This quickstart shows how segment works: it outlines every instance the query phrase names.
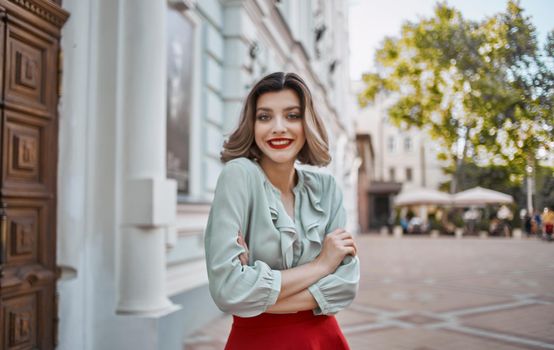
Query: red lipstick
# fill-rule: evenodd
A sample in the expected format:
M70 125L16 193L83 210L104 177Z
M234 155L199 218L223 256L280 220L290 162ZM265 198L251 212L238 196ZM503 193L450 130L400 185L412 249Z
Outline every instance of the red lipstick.
M292 139L282 138L275 138L273 139L272 139L267 142L270 147L274 149L283 149L288 147L292 144L293 140Z

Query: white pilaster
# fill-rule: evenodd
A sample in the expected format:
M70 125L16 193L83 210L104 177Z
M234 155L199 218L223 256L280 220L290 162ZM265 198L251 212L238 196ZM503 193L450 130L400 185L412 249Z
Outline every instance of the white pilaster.
M225 54L223 77L223 88L222 95L224 103L224 108L225 118L223 128L225 134L232 132L238 124L239 118L244 96L248 91L248 86L251 82L252 78L252 74L247 70L253 70L253 62L249 55L250 45L252 45L256 39L255 35L256 31L245 10L245 3L241 1L228 0L223 2L224 26L224 56Z
M117 252L118 261L117 278L118 301L116 310L120 314L130 314L140 316L157 316L169 313L177 309L166 296L165 283L166 279L165 238L167 232L175 228L177 182L166 179L165 163L166 145L166 1L122 0L120 4L120 39L118 89L119 98L118 117L122 122L119 160L122 168L121 222Z
M58 191L57 216L57 264L62 274L57 284L57 290L59 294L58 315L59 319L58 350L77 349L84 349L86 329L83 321L87 305L83 285L86 264L84 250L86 231L87 201L91 199L87 195L86 186L87 182L86 165L89 160L87 145L87 125L91 125L87 105L92 98L87 73L92 61L87 40L90 36L90 0L75 1L67 0L64 4L64 9L71 13L70 19L62 29L61 49L63 53L63 72L62 93L59 104Z

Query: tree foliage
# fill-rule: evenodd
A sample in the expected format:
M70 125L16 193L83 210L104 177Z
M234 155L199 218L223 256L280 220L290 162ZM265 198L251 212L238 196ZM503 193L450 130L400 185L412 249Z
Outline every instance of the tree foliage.
M417 22L408 22L403 25L400 37L387 37L375 55L378 71L362 75L366 89L358 96L361 106L369 105L379 96L391 96L395 101L388 111L390 119L398 125L421 128L440 142L446 151L441 156L455 165L468 158L480 165L504 165L513 170L511 181L518 182L522 181L527 165L535 166L537 159L554 151L554 31L550 32L543 48L539 48L535 28L517 1L508 1L505 11L480 21L465 20L460 12L444 3L437 3L433 17L421 19Z

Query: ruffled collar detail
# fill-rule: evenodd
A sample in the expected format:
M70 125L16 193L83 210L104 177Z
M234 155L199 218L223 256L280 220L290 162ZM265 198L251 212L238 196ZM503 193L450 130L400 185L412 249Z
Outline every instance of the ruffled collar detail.
M320 202L321 184L313 178L300 169L296 168L298 182L293 189L295 196L295 215L298 209L298 218L299 222L295 224L291 218L287 214L281 199L280 191L270 182L265 173L259 164L255 162L264 180L264 187L266 194L270 214L274 225L280 232L282 260L285 269L293 267L295 249L301 250L301 245L300 238L297 231L297 227L301 227L307 239L313 244L319 246L319 249L309 250L319 252L322 244L318 229L325 217L325 213L321 206Z

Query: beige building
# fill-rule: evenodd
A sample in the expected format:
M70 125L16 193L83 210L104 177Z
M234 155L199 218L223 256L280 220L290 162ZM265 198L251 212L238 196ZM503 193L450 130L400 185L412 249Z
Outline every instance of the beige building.
M367 196L361 202L359 215L364 215L362 206L368 208L365 214L369 219L369 228L377 229L386 224L392 211L394 196L402 190L421 187L438 189L441 183L447 181L448 177L442 171L443 164L437 159L440 149L437 143L422 131L414 128L404 130L392 124L389 120L387 114L387 108L394 102L393 97L379 96L374 103L364 108L358 108L356 115L356 132L359 141L362 134L370 137L373 156L371 170L368 175L369 184L365 185L368 189L360 196ZM352 90L355 95L361 91L363 87L361 82L352 82Z

